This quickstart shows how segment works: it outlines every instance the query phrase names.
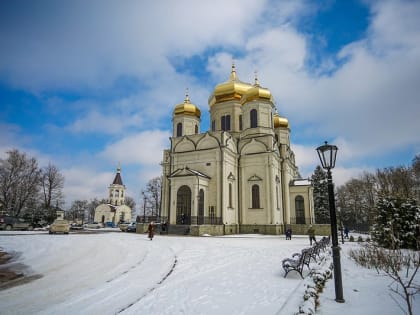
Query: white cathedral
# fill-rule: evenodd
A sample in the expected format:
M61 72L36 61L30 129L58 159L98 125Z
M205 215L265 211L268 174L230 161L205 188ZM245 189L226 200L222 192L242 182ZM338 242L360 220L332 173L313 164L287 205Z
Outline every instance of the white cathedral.
M282 234L286 226L301 227L314 223L313 190L309 182L301 180L290 143L290 126L288 120L277 113L271 92L266 88L260 86L257 77L254 84L242 82L238 79L234 64L228 81L217 85L209 98L208 104L210 113L211 130L200 134L201 110L191 102L187 93L184 102L176 106L173 112L173 134L170 140L170 148L164 151L163 162L162 200L161 217L172 226L186 226L191 235L202 235L208 233L213 235L247 233Z

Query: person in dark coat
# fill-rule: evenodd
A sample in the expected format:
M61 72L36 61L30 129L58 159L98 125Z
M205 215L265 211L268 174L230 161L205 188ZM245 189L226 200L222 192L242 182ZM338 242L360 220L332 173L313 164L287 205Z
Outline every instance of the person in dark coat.
M154 222L151 222L148 227L148 236L150 239L151 240L153 239L154 235L154 228L155 230Z
M312 247L312 241L314 241L316 245L315 230L311 224L307 232L309 236L310 244Z
M349 239L349 230L347 226L344 228L344 230L345 238L348 239Z
M292 231L289 227L286 231L286 240L291 240L292 235Z

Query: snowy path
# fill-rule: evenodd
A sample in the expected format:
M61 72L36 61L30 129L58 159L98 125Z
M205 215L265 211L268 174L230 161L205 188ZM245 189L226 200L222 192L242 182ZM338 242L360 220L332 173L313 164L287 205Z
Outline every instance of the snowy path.
M291 294L300 287L302 281L298 275L291 275L284 280L281 265L281 259L307 246L307 239L303 238L288 242L279 237L234 238L158 236L151 242L144 235L120 233L105 233L85 235L36 235L0 236L0 245L4 250L21 252L20 261L31 266L32 273L43 274L42 278L27 284L1 291L0 298L3 314L138 314L145 311L149 314L276 314L291 298ZM291 309L296 310L296 305L290 305Z

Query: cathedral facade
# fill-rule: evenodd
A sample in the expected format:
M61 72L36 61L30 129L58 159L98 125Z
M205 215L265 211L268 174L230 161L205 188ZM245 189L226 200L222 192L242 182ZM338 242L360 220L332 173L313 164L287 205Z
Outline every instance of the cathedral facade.
M229 80L216 86L209 98L210 130L200 133L201 110L191 102L187 93L184 102L174 107L173 115L173 133L170 139L170 148L164 151L163 162L162 201L161 215L170 225L185 226L195 235L210 234L258 233L275 234L283 233L287 224L314 224L312 188L309 182L300 180L294 154L290 145L290 128L288 120L277 113L271 93L268 89L260 86L257 77L254 84L239 81L234 64Z

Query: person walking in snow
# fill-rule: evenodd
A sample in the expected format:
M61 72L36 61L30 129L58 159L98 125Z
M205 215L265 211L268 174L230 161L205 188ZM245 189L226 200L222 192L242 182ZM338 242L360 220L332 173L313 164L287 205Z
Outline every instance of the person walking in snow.
M154 235L154 230L155 228L153 220L149 225L148 228L148 236L150 239L151 240L153 239Z
M309 236L310 244L312 247L312 241L314 241L316 245L315 230L312 225L310 225L308 230L307 232Z
M289 228L287 229L285 235L286 233L286 240L291 240L292 234L292 230Z
M344 230L345 238L348 239L349 239L349 230L347 226L344 228Z

